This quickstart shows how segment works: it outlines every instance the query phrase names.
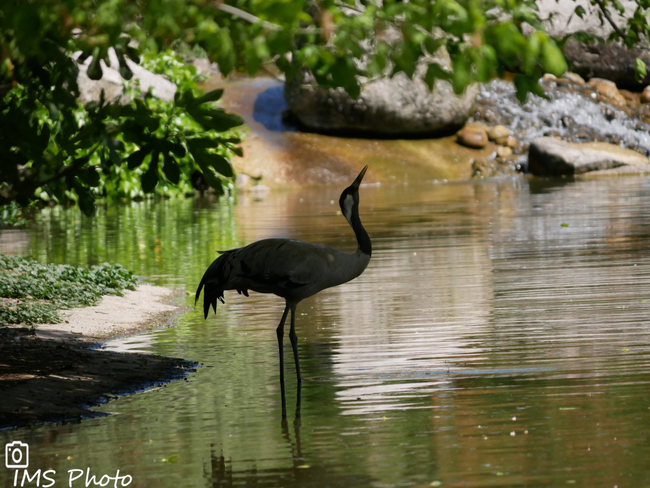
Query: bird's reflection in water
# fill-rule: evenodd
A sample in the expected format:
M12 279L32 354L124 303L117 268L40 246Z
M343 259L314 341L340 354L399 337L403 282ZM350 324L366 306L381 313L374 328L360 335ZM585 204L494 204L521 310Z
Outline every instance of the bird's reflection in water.
M209 472L206 468L205 476L210 480L212 488L228 488L238 486L281 487L309 487L336 486L345 487L370 485L370 480L367 475L359 476L354 476L334 474L332 467L317 464L314 460L308 460L308 455L303 452L301 440L301 430L302 424L300 412L301 398L301 389L298 388L295 417L292 423L287 420L286 416L282 418L280 425L282 436L291 454L291 466L267 469L248 468L241 470L234 469L232 460L227 458L222 451L218 453L215 445L211 444L210 463Z

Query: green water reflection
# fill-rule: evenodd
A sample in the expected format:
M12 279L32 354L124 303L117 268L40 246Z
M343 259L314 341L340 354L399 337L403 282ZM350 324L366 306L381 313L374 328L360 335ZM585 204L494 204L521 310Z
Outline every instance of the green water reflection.
M303 377L301 418L281 423L275 333L284 303L275 297L251 294L250 299L227 294L227 303L205 321L197 309L177 318L175 327L131 339L143 350L200 361L203 366L185 381L117 400L97 409L117 415L64 425L0 432L0 442L18 439L31 444L31 466L56 469L58 485L66 486L65 470L90 467L95 474L129 473L137 486L341 486L440 486L467 487L537 486L650 487L650 256L650 177L554 183L517 180L415 187L362 187L361 214L373 241L373 259L365 274L350 284L324 292L300 304L297 321ZM263 237L286 236L351 249L355 240L337 210L338 189L328 187L273 194L262 200L245 199L215 203L184 200L108 208L94 220L85 219L75 210L43 212L31 232L25 252L43 261L88 264L116 261L159 284L184 287L191 292L218 249L241 245ZM296 402L296 379L288 370L288 405ZM11 486L11 471L0 468L0 486Z

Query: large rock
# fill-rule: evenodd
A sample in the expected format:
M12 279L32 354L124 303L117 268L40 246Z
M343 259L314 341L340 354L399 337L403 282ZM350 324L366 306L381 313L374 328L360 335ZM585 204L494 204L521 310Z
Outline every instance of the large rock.
M533 140L529 147L529 169L531 173L544 176L576 175L589 172L609 170L626 167L632 170L645 169L650 170L650 160L636 151L611 144L602 142L578 143L570 143L551 137L542 137Z
M595 43L585 44L571 37L564 45L564 54L572 69L576 73L587 79L596 77L614 81L618 86L636 87L642 87L650 83L650 75L646 76L640 84L635 77L635 62L638 57L650 66L650 52L646 51L629 49L619 44Z
M632 51L621 44L593 43L586 44L570 37L564 45L563 51L572 71L587 79L596 77L611 80L621 87L642 87L650 83L650 75L641 83L637 82L634 75L635 60L638 56L646 62L650 63L650 52L647 45L639 44ZM557 39L564 39L575 32L584 31L605 39L613 32L613 27L603 16L597 3L584 0L536 0L543 26L551 36ZM623 27L632 16L638 5L635 0L621 0L622 14L611 6L607 7L611 17L617 26ZM584 14L581 18L574 11L580 5L584 10Z
M462 127L467 120L474 101L478 93L478 86L471 86L460 96L455 95L451 84L442 80L437 80L432 93L422 80L417 78L412 80L401 72L392 78L384 78L367 83L363 88L360 97L355 100L341 89L329 89L315 88L316 83L311 74L303 72L302 77L286 81L284 94L291 111L303 125L317 132L334 133L352 133L390 137L428 136L453 133Z
M118 70L119 63L115 51L111 48L109 52L110 67L101 60L102 72L102 78L98 80L92 80L87 75L87 70L93 57L87 58L84 63L79 64L78 82L80 93L79 99L83 102L98 101L102 90L104 91L104 99L110 102L119 101L126 104L132 100L124 91L124 81ZM155 97L168 101L172 100L177 89L176 85L163 76L155 74L138 65L129 59L125 59L133 74L132 83L137 83L142 91L146 93L150 89Z

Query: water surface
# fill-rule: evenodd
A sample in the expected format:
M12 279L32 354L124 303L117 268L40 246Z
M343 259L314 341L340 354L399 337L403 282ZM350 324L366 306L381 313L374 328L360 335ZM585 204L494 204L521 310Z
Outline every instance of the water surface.
M361 215L373 242L373 257L367 271L352 283L323 292L299 304L297 322L303 378L300 419L294 418L297 389L288 339L286 343L288 421L282 422L275 331L284 306L278 297L254 294L248 299L229 292L223 305L205 321L199 309L176 318L175 327L109 344L199 361L203 366L184 381L116 400L96 409L114 415L63 425L50 425L0 432L0 444L14 439L30 443L32 469L55 469L57 486L67 486L67 470L91 468L91 474L130 474L136 487L310 486L357 487L427 486L478 487L533 486L650 487L650 297L650 254L650 177L578 181L540 182L521 179L441 185L361 187ZM339 188L325 187L270 194L266 199L212 202L181 200L108 207L91 221L74 210L44 210L30 234L25 253L42 261L89 265L105 261L118 262L154 283L185 288L191 294L217 250L239 246L264 237L293 237L353 251L355 238L338 210ZM12 471L0 467L0 486L11 486Z

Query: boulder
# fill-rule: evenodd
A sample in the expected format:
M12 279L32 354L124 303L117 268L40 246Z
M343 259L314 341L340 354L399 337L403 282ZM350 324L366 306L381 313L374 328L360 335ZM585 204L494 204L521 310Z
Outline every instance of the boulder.
M363 86L360 96L355 100L342 89L328 89L318 88L311 74L303 70L301 75L286 81L284 95L291 112L302 125L316 132L370 135L385 137L408 137L452 134L466 123L478 91L478 85L470 86L462 95L455 95L451 83L437 79L431 92L421 78L410 79L402 72L391 78L384 78L368 82Z
M641 88L650 82L650 73L640 85L635 78L635 60L639 57L648 64L650 60L650 53L647 43L641 43L630 50L620 43L614 44L593 42L585 43L569 36L581 30L606 40L613 31L611 24L603 17L598 2L593 2L570 0L535 0L545 29L554 39L566 39L563 50L566 59L572 71L587 79L595 77L603 78L613 81L620 87L628 87ZM622 9L621 13L611 5L607 7L610 16L618 26L624 26L633 16L638 3L631 0L622 0L619 5ZM579 4L585 11L581 17L575 14L575 9Z
M92 80L87 75L87 70L92 58L87 58L84 63L79 64L78 82L80 94L79 99L85 103L99 100L101 91L103 90L105 99L110 102L118 100L122 103L128 103L131 98L124 93L124 81L117 68L119 64L115 51L111 48L109 52L110 67L101 60L102 72L102 78L98 80ZM150 88L155 97L168 101L172 100L177 89L176 85L163 76L155 74L138 65L129 59L125 59L133 74L131 83L138 83L141 90L146 93Z
M619 44L595 43L586 44L571 38L565 43L563 51L566 58L573 71L587 79L595 77L608 79L620 86L638 88L650 83L650 74L640 84L635 77L635 62L638 57L650 66L650 52L641 50L629 49Z
M650 160L638 152L612 144L601 142L579 143L569 143L552 137L542 137L533 140L530 144L528 156L530 172L536 175L547 176L574 175L597 171L608 170L621 167L635 167L646 166L650 164ZM650 165L646 168L650 170Z

